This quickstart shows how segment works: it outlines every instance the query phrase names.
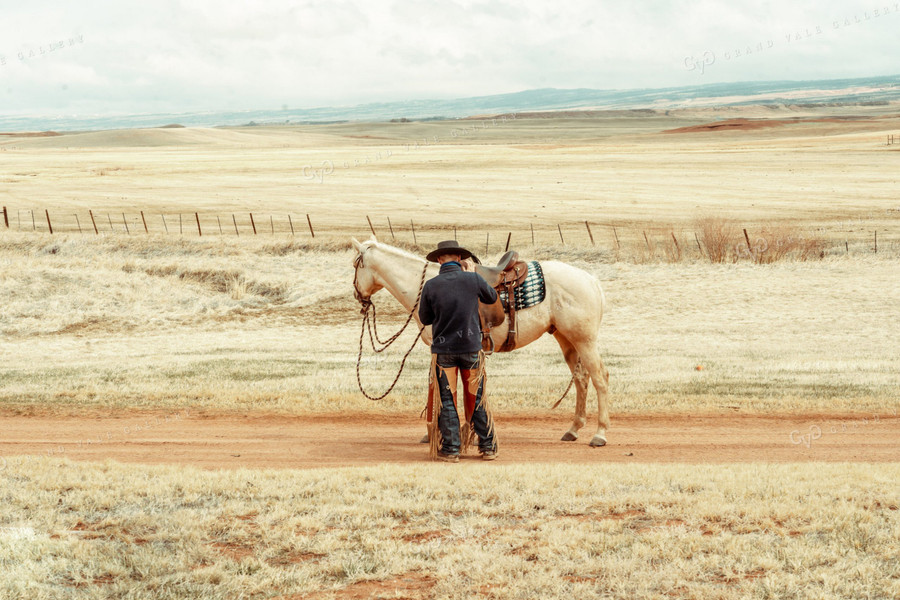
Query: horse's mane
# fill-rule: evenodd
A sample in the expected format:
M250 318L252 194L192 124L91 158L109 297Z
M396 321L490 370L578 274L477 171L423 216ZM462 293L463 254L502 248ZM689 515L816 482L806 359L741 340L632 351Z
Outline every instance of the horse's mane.
M425 262L425 259L400 248L375 240L368 240L364 243L390 254L396 256L415 260L419 262Z

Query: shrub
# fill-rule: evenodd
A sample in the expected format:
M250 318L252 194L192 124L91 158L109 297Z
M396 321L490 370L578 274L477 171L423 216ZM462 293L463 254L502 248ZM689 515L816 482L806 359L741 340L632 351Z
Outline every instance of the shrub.
M805 234L795 226L787 225L769 225L763 228L753 244L752 255L755 261L761 264L773 263L780 260L791 259L804 261L818 259L824 257L825 242L818 238Z
M737 239L735 228L733 223L721 217L704 217L695 222L702 243L706 250L709 260L714 263L721 263L726 261L730 250L734 245Z

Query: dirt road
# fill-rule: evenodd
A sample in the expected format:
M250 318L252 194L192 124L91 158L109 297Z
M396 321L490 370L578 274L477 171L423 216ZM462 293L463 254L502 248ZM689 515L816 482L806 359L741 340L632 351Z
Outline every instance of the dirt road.
M0 469L22 455L47 455L94 461L110 459L128 463L187 464L205 468L305 468L373 465L383 463L421 463L426 461L426 446L417 442L424 432L424 423L414 415L326 415L302 416L215 414L184 411L135 412L121 411L76 416L36 415L25 416L0 413ZM688 463L842 461L869 462L900 461L900 416L888 411L880 414L825 415L814 414L782 416L729 414L693 416L652 414L615 416L607 447L593 449L586 444L594 431L587 425L579 442L567 443L558 440L569 424L569 415L511 414L497 418L501 454L496 464L548 462L556 463L681 462ZM476 454L466 462L479 462Z

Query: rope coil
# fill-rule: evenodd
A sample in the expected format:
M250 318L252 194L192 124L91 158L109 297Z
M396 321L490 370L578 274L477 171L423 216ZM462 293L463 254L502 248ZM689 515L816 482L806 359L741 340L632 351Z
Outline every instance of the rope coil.
M394 388L399 380L408 357L418 341L425 326L421 327L412 344L403 357L399 370L393 381L385 392L378 396L370 395L364 388L361 380L360 367L366 331L368 331L371 345L376 354L382 352L392 345L406 329L412 320L419 306L426 278L428 264L427 261L423 268L416 300L403 326L385 341L380 340L377 329L376 309L370 298L362 296L357 285L356 274L354 278L354 288L356 297L362 305L361 312L363 316L356 370L358 386L362 394L371 401L379 401L386 397ZM356 260L357 271L361 263L362 255ZM382 347L377 349L375 344L376 340Z

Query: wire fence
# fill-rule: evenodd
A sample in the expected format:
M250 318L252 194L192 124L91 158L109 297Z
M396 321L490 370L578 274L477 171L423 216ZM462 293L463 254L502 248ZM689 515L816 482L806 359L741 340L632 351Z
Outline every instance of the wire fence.
M140 211L134 213L122 212L95 212L91 210L82 213L61 211L51 214L49 210L19 209L12 210L4 206L2 210L3 225L6 229L54 234L67 233L94 234L135 234L194 235L199 237L211 235L225 235L294 234L303 233L316 237L310 216L280 215L262 215L251 213L234 213L226 215L199 213L152 213Z
M522 226L521 222L505 231L488 231L456 226L439 226L381 217L376 224L368 214L358 227L320 223L310 214L240 212L221 214L204 212L166 213L143 211L128 212L54 211L47 209L13 209L3 206L0 230L39 233L51 235L74 234L89 236L125 235L152 235L196 237L292 236L318 241L332 241L339 236L374 234L382 240L416 248L426 248L443 239L462 237L478 251L483 250L485 255L514 248L542 246L570 246L574 248L594 248L615 254L648 259L659 258L675 262L698 255L719 263L743 258L767 263L775 256L800 253L804 259L843 251L847 254L900 250L900 210L890 211L884 217L841 221L828 228L820 227L805 231L795 228L774 232L767 228L731 226L731 233L712 232L701 223L697 229L672 226L621 224L585 221Z

